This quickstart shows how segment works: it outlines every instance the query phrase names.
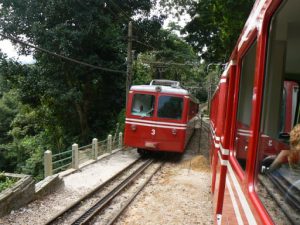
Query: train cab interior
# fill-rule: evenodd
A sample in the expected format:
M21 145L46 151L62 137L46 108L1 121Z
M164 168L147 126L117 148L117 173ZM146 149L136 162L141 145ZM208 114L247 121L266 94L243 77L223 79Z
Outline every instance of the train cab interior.
M155 97L154 95L146 94L135 94L133 100L131 112L132 115L136 115L144 117L152 117L154 110L155 101Z
M178 97L165 95L161 95L157 96L150 94L140 94L136 93L135 95L134 93L133 100L131 110L131 114L134 115L144 117L153 117L156 110L157 112L157 116L158 118L167 119L172 119L179 120L182 118L183 108L183 97ZM158 99L158 103L157 110L155 109L156 105L156 96Z
M296 0L283 1L282 5L273 16L269 25L267 50L263 89L263 93L260 129L260 139L258 145L258 154L257 172L258 180L256 188L259 197L276 224L299 224L300 215L300 138L297 146L291 146L289 142L290 138L290 133L294 126L300 123L300 95L299 91L300 79L300 1ZM297 160L291 160L291 155L297 155Z

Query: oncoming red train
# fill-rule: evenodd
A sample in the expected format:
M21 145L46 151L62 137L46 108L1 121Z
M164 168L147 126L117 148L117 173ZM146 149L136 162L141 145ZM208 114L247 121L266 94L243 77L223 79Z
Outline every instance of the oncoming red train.
M159 151L183 153L186 145L193 132L198 111L198 102L188 91L180 87L179 82L167 80L154 80L148 85L137 85L130 88L126 110L125 133L124 145L138 148L139 153L143 154L149 151Z
M289 145L289 133L293 126L300 123L299 87L300 77L300 0L257 0L234 49L226 69L221 76L219 84L212 99L210 116L211 122L211 147L210 151L212 171L212 190L214 202L214 224L300 224L300 163L291 165L287 160L274 169L270 169L273 162L282 151L291 151Z

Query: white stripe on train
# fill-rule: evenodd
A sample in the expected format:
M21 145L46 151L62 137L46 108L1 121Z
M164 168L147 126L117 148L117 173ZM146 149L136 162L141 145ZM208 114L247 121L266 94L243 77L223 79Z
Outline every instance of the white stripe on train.
M226 180L226 184L228 188L230 196L233 206L234 210L237 220L238 224L240 225L244 225L240 212L238 207L237 202L232 189L229 178L227 176Z
M229 160L223 160L220 152L218 152L218 156L220 161L220 165L227 166L229 173L230 177L239 197L242 207L244 211L249 224L253 225L257 225L257 223L248 203L244 194L242 191L238 181L234 173L230 163ZM231 186L229 177L227 177L226 180L226 184L229 190L229 193L232 200L235 213L237 217L238 223L239 225L243 224L241 215L237 206L236 200ZM227 155L225 154L222 152L223 155ZM226 150L228 149L223 149Z
M241 204L247 219L249 224L254 225L258 224L257 223L253 214L248 203L244 194L235 175L230 163L228 163L228 170L232 181L239 197Z
M177 126L186 127L186 124L177 123L161 122L157 121L159 122L147 120L138 119L126 118L126 121L137 122L146 123L153 124L166 125L170 125Z
M128 124L137 125L149 127L165 128L176 129L181 130L185 130L188 128L184 127L181 127L177 126L179 127L173 126L165 126L153 124L143 123L131 122L127 121L124 123Z

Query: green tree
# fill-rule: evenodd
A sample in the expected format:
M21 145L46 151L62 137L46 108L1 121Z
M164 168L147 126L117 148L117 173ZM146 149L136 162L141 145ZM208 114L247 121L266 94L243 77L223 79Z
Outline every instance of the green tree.
M202 0L193 3L193 5L187 10L192 19L183 30L182 33L186 34L186 40L200 53L202 58L209 62L226 62L230 55L248 16L255 0L243 0L239 1L229 0L211 0L207 1Z
M28 41L35 45L66 56L80 60L91 64L116 70L126 71L125 65L126 47L124 40L127 30L128 18L137 13L142 14L147 14L154 3L149 0L139 1L107 1L99 0L77 1L37 1L3 0L0 15L0 28L5 34L17 37L24 34ZM41 52L33 51L36 61L36 65L28 73L18 80L19 88L25 90L22 94L21 98L33 107L42 104L49 108L51 114L50 118L55 118L56 125L63 128L63 133L69 137L78 136L82 142L88 142L91 137L104 135L112 126L118 113L124 105L125 79L125 74L96 70L62 60ZM20 47L20 51L25 52L30 50ZM150 26L151 22L139 21ZM155 22L156 26L160 23Z
M185 82L187 81L191 81L196 78L199 74L196 68L198 68L200 63L200 59L189 44L179 37L176 34L169 30L165 30L161 29L156 36L157 42L161 45L157 49L143 53L138 55L135 65L134 70L134 84L148 83L150 81L155 78L176 80Z

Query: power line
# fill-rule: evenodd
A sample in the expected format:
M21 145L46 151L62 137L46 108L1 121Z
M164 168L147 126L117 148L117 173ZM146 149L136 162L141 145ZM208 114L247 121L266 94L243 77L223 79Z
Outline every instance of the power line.
M0 37L1 36L6 39L9 39L13 41L21 44L48 54L53 56L58 57L71 62L75 63L92 68L104 71L116 73L122 73L122 74L126 73L125 71L121 71L108 68L101 67L89 64L85 62L84 62L61 55L54 52L52 52L43 48L36 46L33 45L20 40L10 36L0 33Z
M162 62L158 61L154 62L145 61L144 63L148 64L157 65L163 65L167 66L171 65L178 66L192 66L192 67L196 65L197 64L187 63L182 63L166 62Z
M133 21L130 16L128 16L122 8L112 0L108 0L114 5L116 6L114 7L117 7L121 13L131 21Z
M143 33L143 32L139 26L139 24L130 17L114 0L108 0L116 7L114 8L118 8L119 12L124 16L130 21L136 25L134 27L142 33ZM157 50L156 48L148 44L143 43L137 40L132 40L134 41L145 46L152 48L153 50ZM110 9L110 10L115 16L115 13Z
M154 50L158 50L156 48L148 44L146 44L142 42L137 40L138 39L133 39L133 41L142 45L146 47L152 48Z

